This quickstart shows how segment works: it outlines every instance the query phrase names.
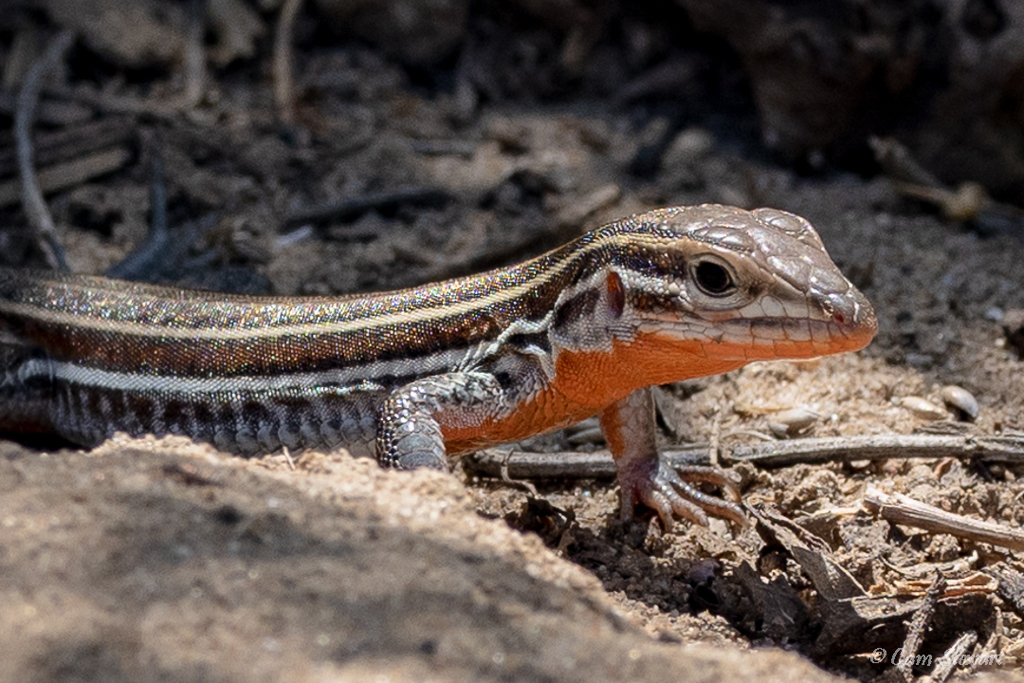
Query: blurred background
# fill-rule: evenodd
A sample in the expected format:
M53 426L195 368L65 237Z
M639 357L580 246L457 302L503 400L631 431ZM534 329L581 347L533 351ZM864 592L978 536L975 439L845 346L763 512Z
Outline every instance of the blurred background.
M407 284L491 265L557 243L603 220L653 206L711 201L740 205L785 204L779 186L845 174L870 205L937 213L984 234L1019 231L1022 222L1014 206L1024 194L1024 4L994 0L839 0L829 3L756 0L641 2L407 0L6 0L0 28L0 259L20 264L40 258L25 231L13 131L19 88L63 30L67 44L43 71L31 123L34 168L76 269L103 270L145 239L154 184L179 248L143 268L151 280L174 275L221 289L334 292ZM292 264L274 258L283 249L313 239L328 245ZM211 265L247 265L248 272L210 277Z

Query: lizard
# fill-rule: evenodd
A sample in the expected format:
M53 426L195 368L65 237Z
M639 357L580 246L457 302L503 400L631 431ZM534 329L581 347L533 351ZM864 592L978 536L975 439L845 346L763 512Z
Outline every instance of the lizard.
M8 347L0 373L0 432L44 431L89 448L120 431L134 436L180 434L232 452L254 455L286 448L348 449L353 455L375 457L384 467L448 469L451 456L562 428L597 414L616 465L623 519L630 519L639 505L653 508L667 528L678 517L705 524L708 514L742 522L740 506L694 487L699 480L727 487L731 480L716 468L672 468L659 458L651 386L730 371L756 360L809 358L861 349L874 337L878 323L870 303L835 266L811 223L783 210L703 205L653 210L614 221L534 259L484 273L395 291L344 297L252 297L134 283L106 277L0 267L0 345Z

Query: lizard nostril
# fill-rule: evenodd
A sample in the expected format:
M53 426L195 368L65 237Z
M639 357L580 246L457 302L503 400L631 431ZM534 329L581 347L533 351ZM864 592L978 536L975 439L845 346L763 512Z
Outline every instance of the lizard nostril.
M856 307L852 302L842 295L834 294L830 294L820 298L819 301L824 312L831 320L836 325L843 329L851 328L858 324L858 315Z

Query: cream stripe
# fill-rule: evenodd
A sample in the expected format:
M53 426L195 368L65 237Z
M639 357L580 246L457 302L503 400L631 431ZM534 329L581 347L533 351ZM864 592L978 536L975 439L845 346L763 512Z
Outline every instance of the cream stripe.
M568 256L524 283L492 292L478 299L449 305L419 308L403 313L385 314L329 323L323 322L278 326L268 325L257 328L220 328L186 329L127 321L116 321L84 314L46 309L35 305L0 300L0 313L19 316L49 324L83 330L91 330L128 336L194 340L255 340L286 336L323 335L339 334L457 315L514 300L563 273L570 263L610 244L656 246L676 241L649 235L629 233L602 237ZM525 268L545 256L541 256L514 268ZM351 305L355 300L338 302ZM254 300L251 305L259 306L258 300Z
M441 374L457 366L467 353L465 349L443 351L413 360L399 360L370 363L352 368L315 372L272 375L242 376L188 377L111 371L97 369L72 363L37 359L28 360L18 368L18 378L23 384L35 377L43 377L92 388L120 391L187 395L194 399L195 395L229 392L267 392L272 391L306 393L319 386L334 385L344 388L354 388L363 382L387 376L402 377Z

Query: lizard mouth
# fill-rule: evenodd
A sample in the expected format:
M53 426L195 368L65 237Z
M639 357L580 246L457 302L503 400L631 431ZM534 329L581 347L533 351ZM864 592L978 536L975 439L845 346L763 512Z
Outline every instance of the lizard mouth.
M775 297L772 303L760 302L745 309L714 312L694 320L694 315L666 316L645 330L683 352L705 359L738 364L756 360L803 359L855 351L866 347L877 334L878 322L872 306L860 292L852 288L841 294L809 294L788 304Z
M878 322L872 307L865 297L855 289L840 295L811 295L804 306L778 307L778 314L764 315L764 306L758 306L758 315L735 315L728 317L720 314L708 327L702 327L698 333L704 335L702 341L707 357L742 361L809 358L859 350L869 344L877 333Z
M876 335L878 326L877 318L870 304L864 296L855 290L845 294L814 297L824 313L823 318L792 318L780 317L755 319L736 322L749 324L749 333L753 349L748 356L752 359L791 358L805 358L856 351L867 346Z

